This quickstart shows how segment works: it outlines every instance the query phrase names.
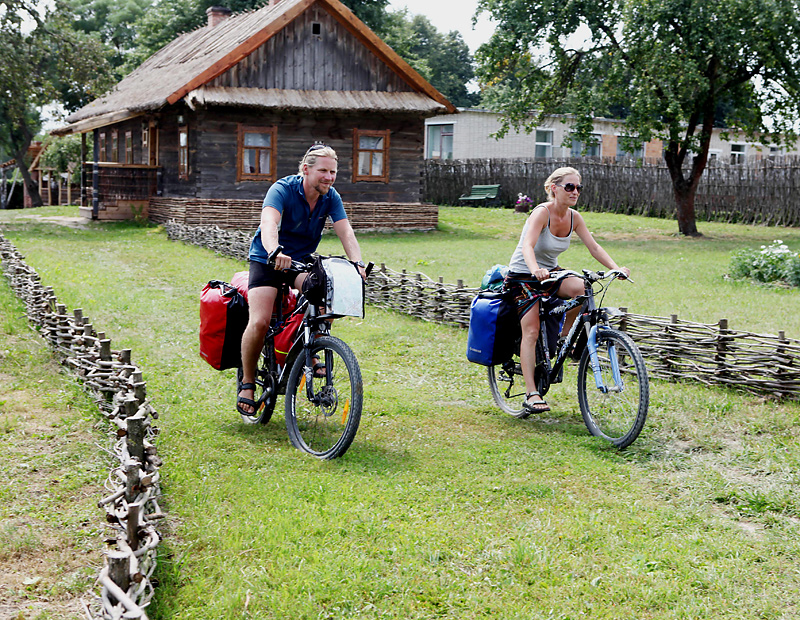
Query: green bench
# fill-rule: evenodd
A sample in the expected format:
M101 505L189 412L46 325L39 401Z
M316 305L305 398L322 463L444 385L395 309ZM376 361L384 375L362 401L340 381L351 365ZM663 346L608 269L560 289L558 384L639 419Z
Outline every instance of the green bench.
M485 204L490 200L495 200L498 196L500 185L496 184L497 185L474 185L472 186L469 194L465 194L459 197L459 201L470 202L476 202L481 201Z

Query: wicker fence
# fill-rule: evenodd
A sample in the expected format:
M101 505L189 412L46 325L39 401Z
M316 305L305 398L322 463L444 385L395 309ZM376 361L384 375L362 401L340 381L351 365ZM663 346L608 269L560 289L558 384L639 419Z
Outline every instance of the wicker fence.
M725 318L712 325L679 320L676 314L668 318L647 316L627 313L618 325L636 341L644 356L651 376L673 381L684 380L696 381L708 385L721 385L781 398L800 400L800 340L786 338L782 331L778 336L731 330ZM479 289L466 286L459 280L455 285L432 279L421 273L396 272L383 265L370 276L367 286L367 299L372 305L408 314L423 320L468 328L470 304ZM246 261L250 238L246 233L222 230L215 227L189 227L170 222L166 227L169 237L211 249L220 254Z
M670 175L662 160L650 162L581 159L531 160L491 159L451 161L425 160L423 200L437 204L457 205L459 197L475 184L501 184L498 205L512 206L520 193L527 195L536 203L545 199L543 184L550 173L559 166L570 165L580 170L585 188L581 198L583 209L671 218L675 213L675 202ZM765 159L735 166L715 165L706 168L697 191L695 206L697 219L800 227L800 159L786 157L779 159Z
M78 308L69 314L65 306L58 303L51 288L42 286L38 274L24 262L24 257L0 234L0 267L15 294L25 303L27 317L54 350L67 368L80 378L85 388L95 396L100 410L109 421L112 434L109 451L118 463L112 468L105 484L107 495L98 502L114 535L106 539L111 546L106 552L104 565L98 576L99 596L90 604L84 604L88 617L106 620L124 618L147 619L145 609L153 595L152 575L156 566L156 548L161 539L155 524L164 516L159 505L161 461L154 445L156 431L151 422L159 416L146 398L146 386L140 370L132 364L130 350L114 351L104 334L95 330L90 320Z
M172 221L191 226L202 226L211 222L223 229L253 231L259 226L262 209L262 200L207 199L203 198L151 198L149 205L149 219L160 224ZM432 230L438 226L438 207L431 204L401 203L367 203L349 202L344 205L353 228L360 231L375 230Z

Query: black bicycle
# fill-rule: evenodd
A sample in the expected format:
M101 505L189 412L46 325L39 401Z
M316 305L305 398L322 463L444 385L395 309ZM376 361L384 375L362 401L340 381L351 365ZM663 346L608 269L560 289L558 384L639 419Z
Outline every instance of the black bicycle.
M577 393L582 417L591 434L605 439L621 449L630 445L639 435L645 423L649 405L649 384L644 360L638 348L629 335L608 325L610 320L623 315L617 308L596 306L594 285L604 280L610 281L600 289L604 297L608 284L619 277L630 281L621 270L613 270L606 273L583 270L583 275L574 271L562 270L552 277L541 282L545 285L560 281L567 277L574 276L583 278L585 291L583 295L550 309L542 300L539 304L541 330L536 347L537 362L534 377L539 393L544 396L552 384L561 382L563 378L563 367L570 356L578 357ZM519 340L515 355L504 363L488 367L488 380L494 400L503 411L517 418L525 418L531 413L521 406L526 397L519 357ZM548 314L560 314L580 306L580 311L567 336L557 343L555 357L551 359L546 323Z
M363 396L362 376L356 356L345 342L330 334L331 320L349 315L335 312L326 305L321 307L300 295L294 307L284 316L283 298L290 294L290 286L284 285L279 291L272 320L257 364L254 400L257 408L253 415L240 414L246 424L266 424L273 414L278 395L285 394L285 422L291 443L297 448L321 459L331 459L344 455L354 439L361 419ZM360 281L360 276L351 262L339 257L319 257L315 260L349 263ZM292 261L292 269L309 272L314 264ZM242 368L237 372L237 395L242 383ZM279 246L269 257L270 265L283 248ZM276 340L285 341L284 350L276 349ZM371 262L367 267L367 274L373 268Z

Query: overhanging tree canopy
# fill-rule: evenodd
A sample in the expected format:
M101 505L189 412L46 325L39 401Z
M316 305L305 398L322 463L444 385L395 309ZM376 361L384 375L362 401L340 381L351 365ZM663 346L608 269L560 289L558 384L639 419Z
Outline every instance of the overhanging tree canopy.
M592 116L609 115L610 109L625 110L627 135L641 142L660 137L665 143L665 158L673 184L680 233L697 235L694 201L698 183L706 166L712 130L724 114L724 123L765 144L795 139L794 124L800 113L800 2L794 0L479 0L479 12L487 12L499 23L494 36L477 52L478 72L488 99L504 116L505 127L533 127L542 115L557 113L575 114L575 131L582 140L590 137Z

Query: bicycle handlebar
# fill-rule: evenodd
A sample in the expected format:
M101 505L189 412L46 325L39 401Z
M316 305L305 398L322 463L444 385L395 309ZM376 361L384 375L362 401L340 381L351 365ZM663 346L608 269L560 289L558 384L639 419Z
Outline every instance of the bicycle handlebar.
M291 265L292 269L299 271L309 271L314 262L310 262L306 263L298 261L292 260ZM284 248L282 245L278 245L268 256L267 260L267 264L274 267L276 257L282 252ZM374 267L374 262L370 262L364 267L366 276L369 276ZM357 264L352 261L348 261L355 265Z
M543 285L559 282L567 277L577 277L582 279L591 283L610 278L614 279L618 278L633 281L625 272L619 269L613 269L607 272L600 271L594 272L590 270L584 269L582 274L571 270L562 270L555 272L551 272L551 277L545 279L539 282Z

